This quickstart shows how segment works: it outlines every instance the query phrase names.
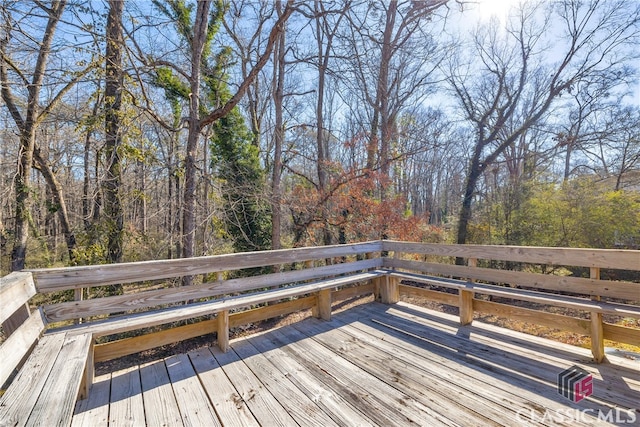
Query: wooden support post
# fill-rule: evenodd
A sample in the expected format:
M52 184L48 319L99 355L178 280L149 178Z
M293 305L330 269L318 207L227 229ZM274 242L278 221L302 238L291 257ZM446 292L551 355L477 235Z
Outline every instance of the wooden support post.
M92 337L91 343L87 357L85 369L82 382L80 387L78 399L81 400L87 399L89 396L90 390L94 380L95 372L95 341Z
M374 297L375 301L377 301L381 300L382 286L383 286L382 277L377 277L371 280L374 285Z
M74 289L74 301L82 301L84 298L84 288L76 288L78 289ZM82 323L83 319L79 318L74 320L74 324L78 324Z
M467 325L472 323L474 314L473 309L473 303L474 293L470 291L460 290L459 293L459 307L460 325ZM473 258L468 258L468 267L477 267L477 259Z
M466 325L471 324L473 320L473 298L474 294L470 291L461 290L459 293L459 307L460 325Z
M227 309L223 311L219 312L217 317L218 321L217 330L217 337L218 345L222 352L227 352L229 349L229 313Z
M395 277L391 277L386 275L379 278L380 282L380 294L381 302L387 304L394 304L398 302L399 298L399 279Z
M604 344L603 322L602 313L592 312L590 313L591 321L591 349L594 360L598 363L605 361ZM590 267L590 275L591 279L600 280L600 269L596 267ZM592 300L600 301L600 296L592 296Z
M323 289L318 292L316 317L320 318L324 320L331 320L331 315L332 293L331 289Z

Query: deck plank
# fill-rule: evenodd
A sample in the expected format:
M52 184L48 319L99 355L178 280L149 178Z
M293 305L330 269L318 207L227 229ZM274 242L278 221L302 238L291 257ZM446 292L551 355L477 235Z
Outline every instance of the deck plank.
M361 322L375 329L383 329L386 338L396 337L399 344L403 341L413 342L423 348L428 341L430 350L433 354L427 356L430 361L439 360L444 364L451 364L451 360L455 360L455 365L450 368L452 372L456 369L472 377L476 377L481 373L486 374L483 379L491 389L509 391L528 399L530 403L523 407L524 413L530 408L538 413L548 410L552 413L561 413L573 409L578 410L588 409L597 414L599 410L608 411L613 408L594 395L577 404L565 399L557 394L556 384L557 374L574 362L566 360L567 366L554 366L543 360L528 359L516 354L509 354L501 349L499 341L494 342L494 347L481 345L464 337L445 333L396 317L387 315L383 317L374 309L362 310L369 313L371 320L360 317ZM588 413L584 416L594 423L589 425L598 425L598 420L591 418ZM625 399L620 394L616 399ZM634 406L620 408L626 410ZM599 392L609 393L608 389Z
M80 427L87 426L98 427L103 426L105 427L109 425L109 404L111 388L111 372L95 378L87 399L81 400L77 402L75 412L72 420L71 427Z
M210 350L237 391L261 425L272 426L297 426L298 424L288 412L237 355L234 351L229 351L224 353L216 347Z
M518 413L518 409L539 408L540 405L522 397L520 393L512 394L504 389L512 389L511 385L494 379L491 375L483 375L473 368L459 372L461 362L454 357L442 357L425 349L424 343L407 341L393 336L365 324L366 318L341 325L336 340L341 340L351 347L355 347L359 343L363 345L364 354L373 355L381 351L393 358L388 360L389 369L381 365L375 368L391 373L390 378L402 378L392 372L404 373L407 369L422 372L421 381L414 384L418 388L422 382L425 388L431 390L432 402L439 402L436 408L460 408L457 417L470 411L495 420L501 425L507 421L511 424L527 425L528 419L527 412ZM451 402L432 397L434 395L440 395ZM547 425L537 421L532 425ZM564 425L558 421L549 425ZM482 425L491 424L484 421ZM316 339L322 338L316 334ZM421 398L420 393L415 398Z
M406 353L397 347L393 353L387 353L371 345L371 338L365 337L361 340L338 329L333 325L311 319L303 325L293 325L299 330L337 354L348 359L359 368L431 408L434 417L438 419L445 419L453 413L457 414L455 421L463 425L500 426L495 417L505 417L503 413L486 406L487 402L480 399L462 398L463 390L457 389L447 380L438 378L413 366L409 366L405 357ZM516 419L514 414L512 419L515 423Z
M164 361L161 360L140 366L140 374L143 400L145 411L145 418L147 426L182 426L182 420L178 405L171 385L170 380Z
M264 336L255 337L251 336L247 339L253 346L264 354L267 359L311 399L327 412L335 422L345 427L360 426L372 426L376 424L362 412L357 409L346 399L342 395L327 387L309 372L307 368L298 362Z
M469 327L460 328L456 335L444 334L436 328L424 328L416 317L409 319L404 318L399 310L391 309L388 314L394 314L383 318L372 311L372 316L391 321L396 327L418 335L424 338L431 339L444 343L453 351L463 351L475 356L468 360L475 360L477 364L485 366L493 366L495 371L508 378L518 380L527 378L532 380L522 386L529 387L553 400L557 397L556 392L557 374L576 363L590 371L594 376L594 394L588 399L595 404L594 409L612 408L618 405L627 409L635 408L640 400L640 391L627 389L612 389L610 383L605 384L599 376L598 371L608 372L610 368L605 365L596 365L593 361L585 360L580 357L584 349L577 348L573 358L560 358L554 361L547 358L541 353L548 353L552 350L546 350L538 354L531 354L528 358L526 353L505 347L511 336L519 335L521 341L529 338L523 334L516 334L512 331L506 330L500 340L496 340L487 344L473 339L469 336L474 329ZM624 367L615 367L617 372L625 371ZM586 402L581 402L583 406L573 405L577 408L582 408Z
M630 412L640 401L640 366L589 363L588 350L580 349L478 322L470 326L460 326L456 317L401 302L393 305L374 303L359 306L334 314L331 321L312 319L231 341L229 352L223 353L217 348L204 348L126 371L112 373L110 418L124 406L136 407L148 419L136 416L137 423L113 422L109 425L176 426L205 423L192 418L204 405L210 417L215 413L223 426L292 425L338 425L342 426L409 425L597 426L611 424L592 416L615 407L622 411L623 420L630 421ZM557 393L556 378L559 371L578 363L594 375L594 395L574 404ZM96 403L86 414L77 412L73 425L83 425L78 417L107 410ZM640 412L635 412L636 422L623 425L640 425ZM142 377L142 385L130 385L131 380ZM88 401L81 401L77 406L88 405ZM101 399L91 394L90 399Z
M170 356L165 361L174 392L182 417L182 421L185 427L212 426L222 426L211 403L202 387L188 356L185 354Z
M213 405L223 425L234 426L238 426L255 427L260 425L247 406L245 401L241 397L212 354L207 348L203 348L190 352L188 355L204 389Z
M289 326L278 330L274 330L271 334L283 344L283 349L317 375L331 388L338 386L339 392L343 393L351 399L352 404L357 405L363 404L367 406L366 410L373 412L371 416L382 417L379 424L384 425L413 425L417 424L440 425L462 425L451 421L438 417L427 407L368 373L356 368L351 362L337 355L315 341L304 338L308 338L293 327Z
M298 424L302 427L308 426L313 427L337 426L334 420L325 413L320 407L298 388L284 375L262 354L246 340L240 340L234 344L232 348L236 353L252 371L261 382L265 385L280 403L294 418Z
M146 425L142 390L139 367L135 366L113 373L112 378L109 422L110 426L127 427L140 427Z

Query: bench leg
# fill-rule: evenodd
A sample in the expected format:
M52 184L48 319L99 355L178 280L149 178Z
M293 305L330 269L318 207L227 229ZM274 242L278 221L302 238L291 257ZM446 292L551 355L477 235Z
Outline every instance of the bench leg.
M331 314L332 294L331 289L323 289L318 292L317 301L317 308L314 312L314 315L319 318L325 320L331 320Z
M217 317L218 321L217 330L217 337L218 345L222 352L227 352L229 349L229 314L228 309L219 313Z
M94 380L95 372L95 341L92 339L91 345L90 345L87 357L84 375L80 387L78 399L81 400L88 398L90 390Z
M459 295L459 307L460 325L466 325L471 324L473 320L473 300L474 294L470 291L460 290Z
M602 314L593 312L591 314L591 349L594 359L598 363L602 363L605 359L604 346L603 325Z
M380 298L382 303L387 304L394 304L398 302L399 298L399 279L395 277L391 277L387 275L380 278Z

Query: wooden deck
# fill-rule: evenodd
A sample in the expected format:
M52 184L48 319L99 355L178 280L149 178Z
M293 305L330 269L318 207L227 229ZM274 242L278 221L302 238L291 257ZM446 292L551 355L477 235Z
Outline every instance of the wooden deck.
M456 317L400 302L392 306L373 303L360 306L335 314L330 322L312 319L231 342L231 350L225 354L212 347L97 377L88 399L77 403L73 425L215 426L288 425L294 426L419 425L435 426L602 425L616 422L621 425L640 425L640 361L611 357L613 363L595 364L588 349L582 349L476 322L471 326L460 327ZM558 393L556 382L559 373L573 364L583 368L593 375L593 395L575 404Z

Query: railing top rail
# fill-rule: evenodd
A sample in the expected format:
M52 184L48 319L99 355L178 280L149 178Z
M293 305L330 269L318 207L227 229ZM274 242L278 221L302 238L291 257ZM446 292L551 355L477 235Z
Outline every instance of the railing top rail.
M238 253L181 259L145 261L115 264L39 269L27 270L33 274L38 292L50 292L87 287L102 286L193 275L267 266L318 259L355 255L381 251L383 244L379 241L352 244L286 249L266 251Z
M393 251L422 254L468 258L486 259L539 264L618 269L627 270L640 270L640 251L633 250L575 248L535 247L516 246L482 245L432 244L392 241L385 240L381 243L383 251Z

